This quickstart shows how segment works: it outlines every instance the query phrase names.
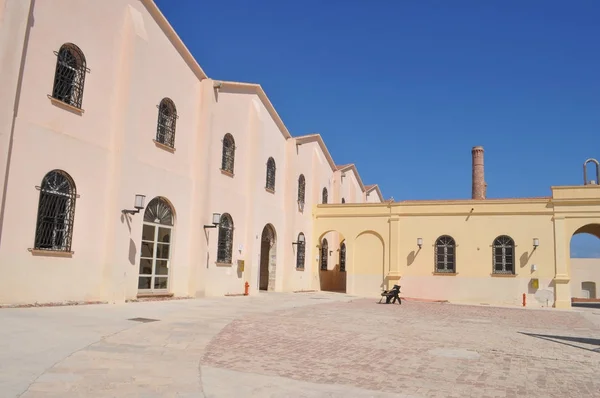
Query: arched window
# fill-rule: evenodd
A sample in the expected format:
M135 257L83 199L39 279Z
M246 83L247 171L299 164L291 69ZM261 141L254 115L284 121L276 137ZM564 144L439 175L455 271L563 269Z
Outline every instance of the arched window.
M305 241L305 237L303 233L299 233L297 240L296 267L296 268L300 269L304 268L305 264L305 249L306 245Z
M436 240L435 246L436 260L436 272L441 273L456 273L456 256L455 258L456 250L456 245L454 239L449 236L445 235L440 237Z
M345 201L345 198L342 198L341 203L343 204L347 203Z
M304 208L305 200L305 178L303 174L301 174L298 179L298 200L297 198L299 210L302 212Z
M40 189L37 220L34 249L51 251L70 252L72 241L76 197L77 197L75 184L71 177L65 172L61 170L53 170L46 174L43 179Z
M323 239L321 247L321 260L320 269L326 271L328 268L328 243L326 239Z
M157 130L156 141L161 144L174 148L175 135L176 129L176 121L178 117L175 105L171 99L167 98L163 98L158 106L159 111L158 114Z
M217 263L221 263L232 264L233 235L233 222L231 216L226 213L221 215L219 227L218 241L217 258Z
M493 243L493 273L500 274L515 274L514 261L514 257L515 245L513 239L508 236L503 235L496 238Z
M81 110L85 78L85 74L89 71L86 66L86 61L83 52L75 45L71 43L66 43L61 46L58 52L55 52L57 58L52 97L62 102L77 108Z
M267 162L266 179L266 189L273 191L275 190L275 183L276 167L274 159L270 157Z
M327 204L328 200L328 193L327 188L323 188L322 193L322 202L323 204Z
M173 209L168 201L161 197L154 197L146 207L144 214L141 247L138 285L138 289L144 291L166 291L168 288L168 284L170 264L170 258L174 221L174 213Z
M223 141L222 158L222 162L221 169L228 172L233 174L234 170L235 150L235 143L234 139L232 135L228 133L224 137Z
M342 242L340 246L340 256L339 260L340 266L340 272L345 272L346 270L346 246L345 242Z

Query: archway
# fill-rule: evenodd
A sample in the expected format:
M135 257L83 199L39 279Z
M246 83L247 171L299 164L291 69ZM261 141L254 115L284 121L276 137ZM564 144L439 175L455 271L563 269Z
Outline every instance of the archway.
M320 290L341 293L346 293L347 277L347 272L346 267L347 261L347 246L345 238L342 234L336 231L330 231L325 233L320 237L318 246L319 260L318 266Z
M263 229L261 237L260 267L259 274L259 290L274 291L275 287L276 273L276 233L274 228L271 224L267 224Z
M586 225L576 230L571 238L570 245L570 278L572 306L588 306L592 305L596 306L600 305L600 292L598 289L600 286L600 224L593 224Z
M169 286L169 275L171 252L171 247L175 220L173 207L166 198L156 197L149 202L144 213L139 264L138 292L142 294L147 293L164 293L168 292Z

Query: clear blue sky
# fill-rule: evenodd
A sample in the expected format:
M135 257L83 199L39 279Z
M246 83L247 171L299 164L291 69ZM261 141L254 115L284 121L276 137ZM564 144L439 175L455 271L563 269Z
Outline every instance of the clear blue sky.
M589 157L600 157L600 1L594 0L385 0L297 0L156 0L158 5L210 78L260 83L293 135L320 132L337 164L355 163L365 184L378 183L387 199L447 199L471 197L471 146L484 145L488 197L550 196L550 185L582 184L582 162ZM598 243L595 254L600 254Z

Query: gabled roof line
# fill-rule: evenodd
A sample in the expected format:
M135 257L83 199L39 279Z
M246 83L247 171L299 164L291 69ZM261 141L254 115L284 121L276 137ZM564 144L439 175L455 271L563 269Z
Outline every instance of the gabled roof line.
M206 72L205 73L184 43L157 6L153 0L140 0L155 21L172 44L182 57L183 59L200 81L207 78Z
M383 196L379 187L378 184L372 184L366 186L366 193L369 193L374 190L376 191L379 197L382 202L384 201Z
M332 170L332 171L336 171L336 166L334 161L325 144L320 134L316 133L315 134L303 135L305 136L292 137L296 142L298 144L313 142L317 142L325 156L326 159Z

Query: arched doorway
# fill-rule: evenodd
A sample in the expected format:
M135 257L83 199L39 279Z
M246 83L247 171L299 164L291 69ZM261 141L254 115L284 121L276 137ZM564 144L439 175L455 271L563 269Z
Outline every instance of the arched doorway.
M347 281L346 264L346 244L344 236L340 233L336 231L329 231L321 236L319 244L319 276L320 290L327 291L345 293Z
M259 278L259 290L273 291L275 289L276 269L276 233L274 228L271 224L267 224L263 229L261 237L260 267Z
M574 233L570 242L570 288L573 306L588 306L591 302L595 304L600 304L598 286L600 286L600 224L595 224L586 225L577 229Z
M139 268L138 289L139 293L155 293L168 292L169 286L169 274L171 247L173 235L174 223L174 212L172 207L166 199L160 197L156 197L150 201L145 210L142 231L140 259L139 260Z

